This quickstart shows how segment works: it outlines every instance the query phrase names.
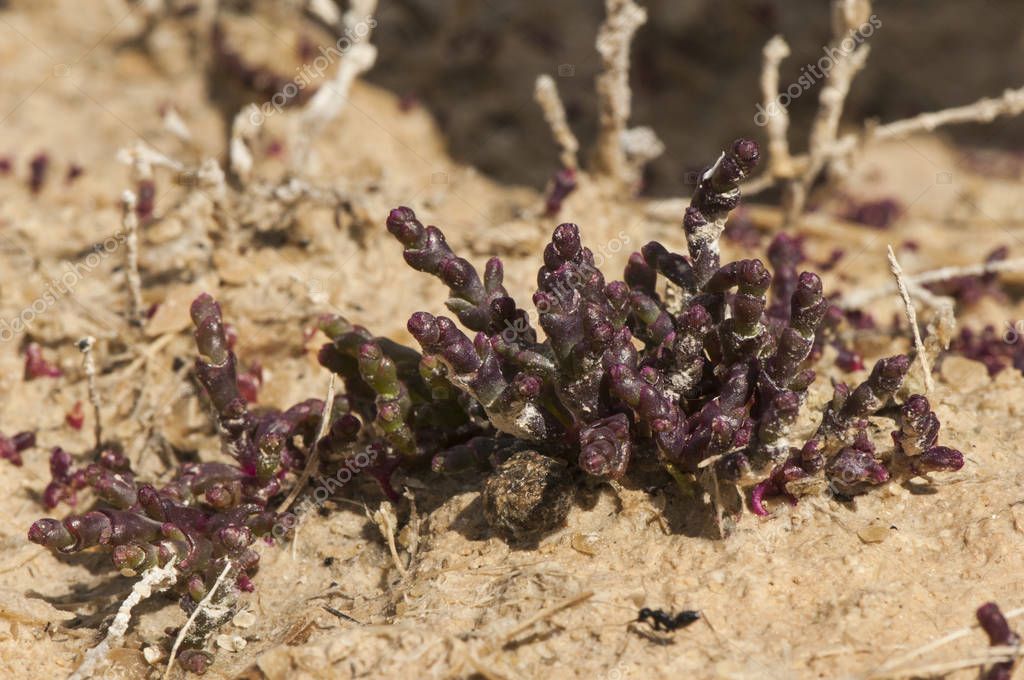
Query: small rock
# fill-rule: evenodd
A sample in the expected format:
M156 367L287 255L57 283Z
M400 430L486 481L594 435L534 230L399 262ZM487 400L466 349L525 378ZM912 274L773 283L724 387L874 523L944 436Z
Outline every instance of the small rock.
M149 664L154 666L159 664L164 659L165 655L161 648L154 646L145 646L142 651L145 661Z
M887 539L890 533L890 527L883 523L875 523L861 528L857 533L859 538L866 544L880 543Z
M238 652L245 648L247 641L243 638L237 635L220 634L216 638L216 643L219 648L232 652Z
M551 530L563 523L570 509L574 496L570 475L565 462L545 456L535 451L521 451L516 453L499 467L485 482L482 497L485 518L491 527L509 533L518 538Z
M232 622L233 625L239 628L247 628L252 626L256 622L256 617L254 613L248 610L243 610L234 615Z
M571 537L571 546L579 552L587 555L594 556L598 554L599 546L599 539L597 534L591 533L586 534L577 532Z

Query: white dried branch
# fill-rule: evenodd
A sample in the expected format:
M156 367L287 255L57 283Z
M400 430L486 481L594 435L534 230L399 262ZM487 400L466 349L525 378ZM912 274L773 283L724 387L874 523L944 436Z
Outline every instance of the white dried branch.
M629 183L633 184L640 178L644 166L664 153L665 147L652 128L645 126L638 126L625 131L622 136L622 146L628 170Z
M103 640L96 646L87 651L82 662L76 671L69 676L69 680L83 680L94 677L104 677L96 674L107 664L107 657L114 643L124 638L130 622L132 611L138 604L152 596L152 594L169 588L177 581L178 575L175 568L176 557L172 557L164 567L152 567L144 572L141 577L134 585L128 596L121 604Z
M331 374L326 397L322 411L320 425L316 438L312 444L306 466L289 494L277 509L278 514L286 512L304 488L310 479L317 473L319 465L319 443L326 435L331 425L331 415L333 410L336 393L335 374Z
M865 64L871 48L860 42L849 52L842 47L844 39L849 39L849 32L857 29L862 23L854 23L864 10L870 11L870 3L865 0L837 0L833 3L836 34L831 44L832 53L840 55L834 61L819 95L819 108L810 133L808 159L800 177L790 185L786 201L786 224L790 224L803 212L811 186L832 157L830 150L837 140L839 124L845 103L853 80Z
M163 675L163 680L168 680L180 647L194 622L201 612L210 607L211 602L217 592L234 564L228 559L224 568L206 595L196 606L180 630L174 642L170 653L168 662Z
M372 513L366 510L368 517L372 520L387 542L394 565L403 578L407 576L408 572L398 553L395 535L397 524L397 517L389 501L383 501L377 510Z
M188 125L173 106L167 106L163 112L162 121L165 129L185 144L191 145L194 141Z
M602 59L602 72L597 76L596 89L599 101L599 131L594 161L596 171L600 174L613 178L626 185L633 182L623 146L623 135L626 131L631 112L631 91L629 83L630 49L635 32L647 21L647 12L632 0L606 0L606 18L599 30L596 42L596 48Z
M250 145L258 134L264 117L260 115L259 108L254 104L249 104L238 112L233 121L229 146L229 161L231 170L243 186L249 182L254 164L254 160Z
M766 132L768 137L769 167L768 172L773 179L789 178L793 176L793 167L788 140L789 117L788 112L779 99L779 70L781 62L790 55L790 48L781 35L776 35L766 43L763 49L763 62L760 83L761 85Z
M118 161L131 167L134 181L152 179L154 168L161 167L176 172L182 172L185 168L183 164L165 155L146 144L139 142L133 146L119 150L117 154Z
M306 6L307 11L316 16L327 25L332 27L340 25L342 20L342 15L336 3L332 0L308 0Z
M913 340L919 362L923 372L926 391L930 393L934 390L934 380L932 376L930 364L917 321L916 310L911 299L904 276L903 271L890 244L887 248L887 255L891 271L895 279L898 290L904 306L907 320L911 328Z
M578 168L578 155L579 143L568 124L566 112L554 79L547 74L538 76L534 91L535 99L541 108L554 138L560 149L560 161L563 167L574 170Z
M138 263L139 248L138 243L138 217L136 213L136 195L131 191L125 191L122 195L122 226L125 232L126 259L125 266L126 281L130 297L130 322L135 323L140 323L142 319L143 305L141 290L141 280Z
M92 351L96 342L94 337L86 336L78 341L77 346L83 357L83 368L87 381L88 398L93 408L95 446L98 451L102 443L102 423L100 410L101 406L101 401L97 385L95 360Z
M970 123L989 123L1000 117L1014 117L1024 114L1024 87L1016 89L1008 89L999 97L982 99L970 104L934 112L923 113L913 117L885 124L868 124L860 131L843 135L823 152L828 161L848 156L856 150L873 142L907 138L915 134L933 131L943 126ZM774 186L779 178L766 173L743 184L744 196L750 196ZM810 158L806 154L792 158L796 172L805 172Z
M868 676L869 680L891 677L904 677L898 674L902 671L892 670L941 647L967 636L980 627L980 623L976 623L953 631L920 647L888 660ZM1004 617L1009 621L1024 614L1024 608L1019 608L1005 612ZM928 673L919 673L915 670L915 674L924 675ZM994 648L989 648L988 652L992 652ZM981 665L976 663L971 665Z
M976 265L946 267L908 276L904 279L912 287L945 281L962 276L978 276L994 273L1017 272L1024 271L1024 258L994 261ZM875 300L889 295L897 289L893 283L876 288L857 292L843 296L836 304L845 309L858 309Z
M342 17L343 33L353 42L341 60L334 77L318 89L299 114L299 133L296 142L293 170L298 171L306 166L313 140L318 138L329 123L339 116L348 102L351 88L355 80L374 65L378 50L369 42L371 35L371 26L367 24L364 31L357 30L376 12L377 0L353 0L349 9Z

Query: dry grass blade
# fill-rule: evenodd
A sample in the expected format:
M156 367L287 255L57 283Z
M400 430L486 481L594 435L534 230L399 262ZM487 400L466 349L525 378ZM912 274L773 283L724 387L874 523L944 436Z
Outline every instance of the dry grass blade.
M311 446L309 457L305 467L299 478L289 494L277 509L278 513L286 512L305 487L308 482L317 471L319 467L319 453L318 449L320 440L325 436L330 425L330 417L334 402L336 393L335 375L331 374L327 394L316 439Z
M903 302L907 319L912 331L913 339L918 361L921 365L927 392L933 391L935 386L928 357L922 339L917 321L916 311L910 296L902 269L890 244L887 249L887 253L891 271L895 279L899 293Z

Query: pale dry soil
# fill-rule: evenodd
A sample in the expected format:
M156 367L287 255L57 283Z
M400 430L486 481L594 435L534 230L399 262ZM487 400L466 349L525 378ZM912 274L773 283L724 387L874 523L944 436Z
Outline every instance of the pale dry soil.
M381 502L371 485L354 483L321 514L311 512L285 546L264 546L256 592L242 600L257 622L223 630L248 642L239 652L219 648L210 677L541 677L860 678L890 658L973 622L974 608L992 598L1008 609L1024 605L1023 377L1010 370L991 380L981 365L954 357L942 364L931 399L944 425L941 441L966 453L965 469L918 488L889 487L846 506L825 498L808 498L794 508L774 503L771 519L744 516L727 540L710 539L707 511L663 476L582 489L565 526L532 546L510 545L484 526L475 479L437 481L425 475L403 479L419 510L399 507L398 564L367 513ZM220 456L209 421L185 376L192 352L186 305L200 289L216 293L241 337L237 349L243 365L258 359L268 371L260 401L281 407L325 392L329 376L315 362L317 340L303 342L303 330L320 312L337 311L383 335L408 341L403 322L415 310L442 311L443 286L408 269L382 222L388 208L405 203L444 228L453 246L479 264L494 253L505 258L509 290L525 302L553 221L540 216L541 197L531 190L500 186L450 161L427 111L402 112L394 95L357 84L347 111L319 143L307 177L317 185L338 187L353 199L349 211L301 205L274 234L265 215L230 235L220 234L209 205L158 176L158 220L143 233L141 261L145 301L161 307L141 331L127 324L122 252L118 248L37 316L28 332L64 368L65 378L23 381L21 337L0 345L0 422L5 433L37 428L39 441L20 469L0 461L0 676L12 678L62 677L73 669L132 585L99 553L60 559L26 541L26 528L43 512L37 498L48 479L47 451L57 444L79 453L91 446L92 415L80 433L64 425L64 413L87 394L74 339L96 335L106 437L122 442L143 478L166 480L175 451L215 460ZM132 16L119 14L120 3L61 1L19 4L0 15L0 58L4 71L0 153L15 156L15 172L0 179L0 313L7 320L43 296L48 282L120 228L118 196L130 183L115 151L141 140L187 161L224 154L225 121L208 100L203 72L187 62L185 40L173 25L158 28L162 49L156 58L123 46L140 28ZM920 138L866 151L844 191L862 197L898 197L910 210L890 232L873 231L831 218L828 204L800 224L816 261L842 246L848 254L825 279L828 290L874 287L889 281L884 248L891 242L908 272L979 261L999 244L1024 254L1019 169L983 172L938 138ZM584 181L559 218L581 224L586 241L616 273L629 253L655 237L674 250L686 250L678 219L654 218L651 207ZM176 603L156 597L141 607L110 677L154 677L139 651L185 620ZM630 624L643 606L703 611L703 620L671 637ZM1020 304L985 302L961 314L961 323L1006 323L1024 317ZM194 133L191 149L162 130L158 108L172 101ZM31 196L25 184L29 156L48 151L54 168L42 194ZM984 648L978 631L925 657L928 662L959 659ZM872 358L907 347L907 339L870 334L859 340ZM823 367L800 428L813 429L813 410L828 397L830 373ZM758 228L773 231L780 219L772 206L750 208ZM263 143L286 139L288 113L271 118ZM282 172L281 160L258 154L258 173L271 181ZM886 321L901 309L892 295L871 306ZM87 173L70 187L62 179L68 162L82 163ZM284 44L293 34L285 23L277 28ZM757 256L727 245L728 256Z

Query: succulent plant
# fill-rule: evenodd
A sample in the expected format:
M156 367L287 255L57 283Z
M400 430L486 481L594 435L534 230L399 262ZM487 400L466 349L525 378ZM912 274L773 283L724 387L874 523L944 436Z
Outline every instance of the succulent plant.
M812 478L829 484L839 497L853 496L885 482L960 468L962 454L937 444L938 420L924 396L913 396L901 407L893 452L881 456L868 436L867 419L892 405L911 362L903 355L878 360L868 378L853 388L838 382L812 437L795 443L791 433L816 374L810 366L827 336L824 323L831 310L816 273L797 270L803 256L797 240L777 237L767 253L775 275L758 258L722 263L718 242L730 211L739 203L738 184L758 162L756 144L740 139L704 173L683 219L688 257L651 241L630 257L621 281L606 281L576 224L559 224L544 251L530 314L508 294L499 258L489 259L482 274L452 251L440 229L422 224L410 208L398 207L388 214L387 229L403 246L406 263L448 285L447 308L455 318L420 311L407 324L421 351L379 337L337 315L321 317L318 326L329 341L319 350L319 363L341 377L345 388L331 404L312 398L286 409L252 408L259 369L242 375L218 303L201 294L190 307L198 356L193 371L205 392L227 462L187 463L161 488L137 481L124 455L113 446L101 446L83 466L60 447L51 452L52 481L42 496L47 507L76 503L79 491L91 489L97 504L86 513L35 522L29 539L65 555L96 547L110 551L115 568L134 573L175 559L182 606L191 611L229 564L237 589L248 590L259 559L250 546L283 523L270 504L284 492L289 474L301 470L314 446L325 465L348 466L355 459L393 501L392 474L399 468L426 468L441 474L492 467L500 470L485 487L486 517L512 536L553 528L569 511L572 477L621 480L639 458L660 464L677 479L689 473L720 487L749 488L753 512L765 515L764 499L781 495L794 503ZM201 649L212 620L193 636L179 661L201 671L210 659Z

